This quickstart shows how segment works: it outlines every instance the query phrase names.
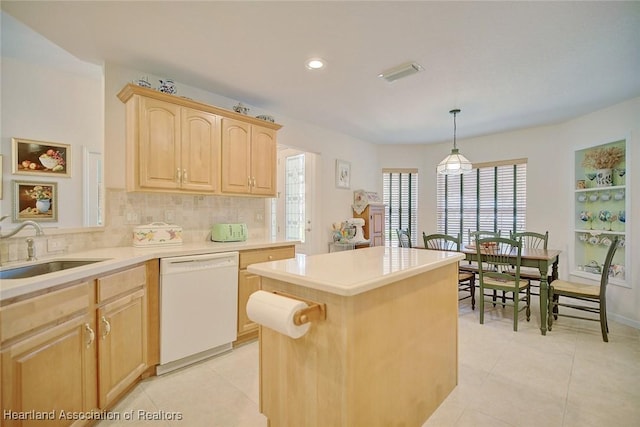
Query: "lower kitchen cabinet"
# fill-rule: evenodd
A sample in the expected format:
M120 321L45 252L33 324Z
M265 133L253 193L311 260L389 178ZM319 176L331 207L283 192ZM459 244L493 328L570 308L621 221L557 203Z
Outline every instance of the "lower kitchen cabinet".
M8 303L0 308L0 400L3 413L2 426L12 427L39 426L79 426L92 423L85 419L73 419L81 415L111 407L118 398L138 381L148 367L147 348L149 344L147 326L147 267L143 264L100 277L88 279L80 283L61 286L58 290ZM33 413L49 416L53 412L53 420L19 419L21 414Z
M146 300L144 290L140 290L116 300L98 309L98 319L100 338L98 345L99 375L99 407L107 407L117 399L123 392L127 390L146 369L146 351L147 347L146 334Z
M251 294L260 289L260 276L250 273L245 270L239 271L238 290L238 332L238 341L243 341L249 339L255 338L258 330L258 325L247 316L246 309L246 305Z
M97 279L97 291L98 299L97 320L99 335L98 347L99 373L99 404L101 408L107 407L132 385L136 380L147 368L147 321L146 298L146 270L144 264L136 267Z
M91 283L85 283L3 307L0 312L2 322L1 381L2 413L3 426L84 426L85 420L73 420L75 415L97 409L96 339L94 318L89 311ZM34 411L34 416L22 421L20 415ZM50 419L45 422L35 417L37 413Z
M238 324L237 339L233 345L238 345L258 337L258 325L249 319L246 312L246 306L249 298L252 293L260 289L260 285L261 281L260 276L255 275L246 271L248 265L256 263L292 258L295 256L295 245L266 249L261 249L242 251L239 254L238 302Z

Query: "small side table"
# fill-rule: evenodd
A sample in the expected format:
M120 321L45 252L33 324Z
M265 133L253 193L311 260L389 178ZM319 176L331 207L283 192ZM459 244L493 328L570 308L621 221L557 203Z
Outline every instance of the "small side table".
M336 242L329 242L328 247L329 249L329 253L356 249L355 248L356 244L345 242L346 243Z
M337 252L341 251L359 249L363 248L367 248L371 246L371 242L367 241L354 243L344 242L329 242L329 252Z

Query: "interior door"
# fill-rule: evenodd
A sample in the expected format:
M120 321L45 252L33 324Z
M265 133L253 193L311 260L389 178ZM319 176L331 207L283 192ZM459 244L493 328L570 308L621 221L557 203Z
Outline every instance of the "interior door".
M272 205L272 235L282 239L294 239L302 241L296 247L296 253L309 254L320 252L314 244L318 240L316 236L317 230L314 229L314 197L317 179L316 172L317 154L280 146L278 150L278 194Z

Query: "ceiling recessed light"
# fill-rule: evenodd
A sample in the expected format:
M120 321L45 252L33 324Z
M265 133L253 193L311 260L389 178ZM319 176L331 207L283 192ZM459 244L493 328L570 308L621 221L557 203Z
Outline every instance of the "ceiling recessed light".
M308 60L307 59L306 64L305 64L307 68L311 70L315 70L324 68L326 63L323 59L319 58L312 58Z

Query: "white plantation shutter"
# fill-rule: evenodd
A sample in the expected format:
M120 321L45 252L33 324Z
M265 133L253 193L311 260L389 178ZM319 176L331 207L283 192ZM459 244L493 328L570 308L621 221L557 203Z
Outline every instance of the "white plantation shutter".
M399 246L397 235L396 229L409 229L412 243L415 246L418 242L418 230L417 223L418 201L418 173L417 169L383 169L383 201L386 206L385 225L385 240L387 246Z
M525 163L516 164L516 205L515 207L518 214L515 219L515 231L518 232L526 231L526 220L527 196L526 161Z
M469 233L477 230L492 231L500 231L502 236L508 237L510 231L524 231L526 227L526 159L514 160L474 165L473 171L469 174L449 176L437 175L437 232L454 236L461 234L463 243L469 243Z
M452 230L459 230L462 224L463 212L461 185L461 175L451 175L448 180L448 184L446 190L446 211L445 215L447 222L448 228Z
M478 210L480 206L477 191L478 175L477 170L472 171L474 172L463 175L464 185L464 195L462 224L453 235L455 235L459 232L462 239L462 244L469 243L469 230L473 231L476 229L475 225L478 221Z
M477 230L490 231L497 231L495 224L495 205L496 177L494 168L482 168L477 170L479 175L478 182L478 198L479 208L477 214L477 221L473 224L468 224L464 227L473 231Z
M514 187L515 175L512 167L501 166L496 169L497 180L496 181L496 228L501 231L512 230L514 229L513 224L515 204L514 199L515 192Z
M437 195L443 194L442 198L438 196L436 200L437 220L438 228L442 223L443 230L447 225L446 206L445 187L445 180L437 179L436 185Z

